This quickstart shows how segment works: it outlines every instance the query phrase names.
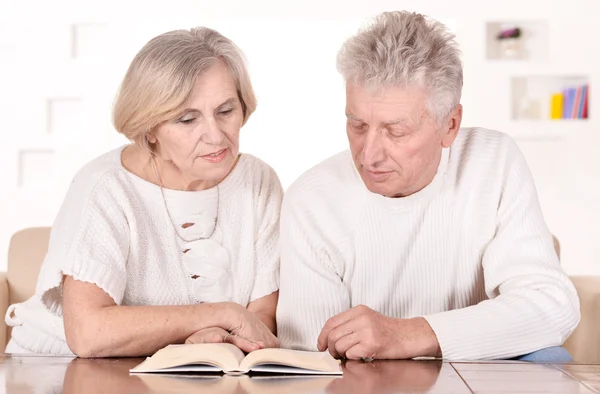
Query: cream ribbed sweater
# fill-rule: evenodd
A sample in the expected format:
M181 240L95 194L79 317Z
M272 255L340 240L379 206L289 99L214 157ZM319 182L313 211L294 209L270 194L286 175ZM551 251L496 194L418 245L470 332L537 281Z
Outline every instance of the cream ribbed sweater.
M424 316L434 330L445 358L454 360L508 358L553 345L561 345L579 322L579 306L576 291L563 271L553 248L552 238L543 218L533 180L520 150L510 138L500 133L483 129L461 129L455 143L443 152L437 175L424 190L405 198L390 199L368 192L355 169L349 152L343 152L314 167L296 181L285 194L281 216L281 259L278 334L284 347L315 350L318 335L327 319L351 307L363 304L385 315L398 318Z
M279 239L278 224L283 191L276 173L266 163L250 155L242 155L228 177L216 188L200 191L184 191L164 190L169 209L181 235L187 240L213 235L207 240L184 242L177 237L167 214L159 187L128 172L121 164L121 148L117 148L88 163L76 176L53 226L48 252L42 266L35 295L24 303L11 306L6 316L7 323L13 327L12 338L7 350L49 354L72 354L66 343L62 318L62 275L70 275L77 279L95 284L111 296L117 305L186 305L204 302L233 301L245 306L252 301L278 290ZM192 227L182 228L183 223L194 223ZM217 207L218 221L213 234Z

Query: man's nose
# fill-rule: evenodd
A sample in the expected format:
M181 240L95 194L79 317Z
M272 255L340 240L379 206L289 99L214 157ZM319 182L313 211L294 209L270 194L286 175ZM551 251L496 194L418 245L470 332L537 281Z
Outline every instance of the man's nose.
M385 160L386 155L385 152L385 148L381 132L376 129L372 129L368 131L363 149L363 165L374 166L381 162Z

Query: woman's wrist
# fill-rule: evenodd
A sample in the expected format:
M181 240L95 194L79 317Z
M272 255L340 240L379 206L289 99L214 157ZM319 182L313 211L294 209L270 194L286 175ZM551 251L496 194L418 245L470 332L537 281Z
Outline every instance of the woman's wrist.
M199 322L199 326L198 330L209 327L219 327L228 331L232 329L239 316L239 305L232 302L219 302L217 303L208 303L196 304L197 308L196 316Z

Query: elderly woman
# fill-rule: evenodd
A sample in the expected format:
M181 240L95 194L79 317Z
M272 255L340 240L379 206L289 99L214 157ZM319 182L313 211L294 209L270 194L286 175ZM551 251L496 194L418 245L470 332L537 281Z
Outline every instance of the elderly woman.
M189 342L230 342L245 351L278 346L274 317L278 294L278 233L279 211L283 192L277 175L267 164L253 156L239 153L239 132L256 107L256 100L242 54L230 40L210 28L196 28L165 33L149 41L133 60L123 81L114 109L114 126L133 143L106 153L87 164L76 175L52 229L48 252L44 260L34 296L27 301L10 307L5 320L14 329L6 352L78 355L82 357L134 356L147 355L169 344Z

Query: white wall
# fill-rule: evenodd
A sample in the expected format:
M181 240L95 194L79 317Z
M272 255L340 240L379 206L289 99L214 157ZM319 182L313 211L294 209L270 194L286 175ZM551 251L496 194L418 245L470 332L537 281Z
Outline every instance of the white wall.
M266 160L277 170L286 188L299 174L326 157L345 148L343 86L335 68L335 54L343 40L373 14L400 6L442 19L455 29L464 54L465 82L463 101L465 108L464 124L500 129L514 136L523 150L533 171L548 224L562 243L564 268L571 274L600 274L600 161L597 154L600 133L594 89L600 75L600 49L594 25L600 15L600 3L596 0L575 0L552 3L546 0L475 2L471 0L385 1L306 1L290 3L285 1L173 1L152 3L146 1L88 2L39 1L0 6L0 116L1 124L0 163L3 191L0 195L0 269L5 268L9 236L18 229L31 226L51 225L73 173L86 161L126 141L110 127L110 107L118 85L132 57L148 39L167 30L202 25L212 26L234 40L245 51L259 98L259 108L243 131L241 148ZM516 122L511 119L510 76L547 74L588 74L592 84L590 120L563 122ZM486 22L533 20L545 27L547 34L539 42L547 42L546 53L530 62L486 61Z

